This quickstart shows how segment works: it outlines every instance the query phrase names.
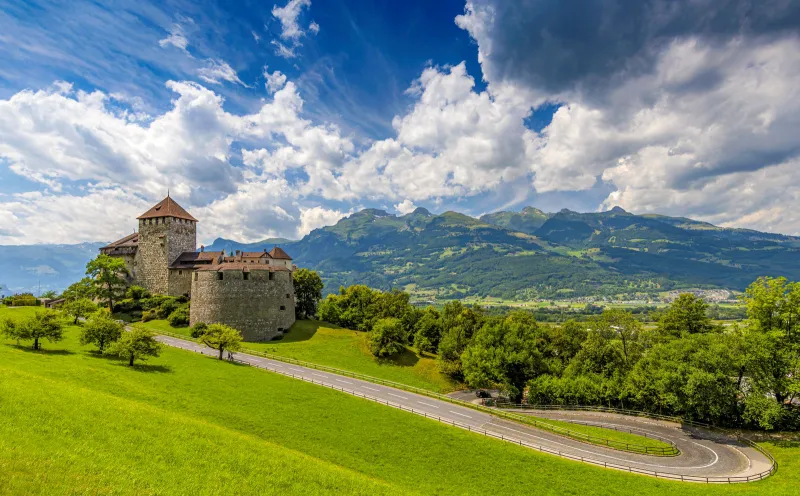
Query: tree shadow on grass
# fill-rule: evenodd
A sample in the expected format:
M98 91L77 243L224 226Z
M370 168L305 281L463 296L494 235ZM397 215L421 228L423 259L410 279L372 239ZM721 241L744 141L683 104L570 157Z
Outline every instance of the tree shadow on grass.
M61 356L68 355L72 355L76 353L70 350L60 349L47 349L41 348L37 350L33 349L32 345L26 345L10 344L11 347L24 352L27 352L36 354Z
M139 362L135 363L131 368L128 363L128 359L111 354L102 354L95 350L85 353L88 357L106 360L110 362L114 362L117 366L126 368L140 372L149 373L173 373L173 368L167 365L155 364L151 364Z
M407 367L412 367L416 365L420 358L416 353L408 349L404 348L402 352L394 356L383 358L377 358L376 361L380 364L386 364Z

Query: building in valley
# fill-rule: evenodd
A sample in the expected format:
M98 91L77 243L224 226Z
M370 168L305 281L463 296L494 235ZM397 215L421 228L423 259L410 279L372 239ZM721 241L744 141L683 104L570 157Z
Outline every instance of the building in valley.
M223 323L240 330L247 341L269 340L289 329L295 320L295 303L292 273L294 269L291 257L278 246L269 251L225 253L196 250L196 225L198 221L169 196L137 218L139 225L138 231L100 249L101 253L124 259L129 272L130 283L146 287L151 293L178 296L184 295L190 298L190 323Z

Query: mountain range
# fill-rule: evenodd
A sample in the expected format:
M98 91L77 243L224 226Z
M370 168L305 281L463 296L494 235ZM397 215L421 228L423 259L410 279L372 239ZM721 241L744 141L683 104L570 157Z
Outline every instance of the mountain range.
M741 290L762 274L800 280L800 238L743 229L724 228L686 218L657 215L635 215L617 207L607 212L581 213L565 210L550 214L528 206L520 212L498 212L475 218L453 211L435 215L422 208L400 217L377 209L365 209L340 220L334 225L314 230L300 240L273 238L250 244L218 237L206 250L257 251L279 245L292 255L297 265L318 270L326 284L326 292L335 292L339 286L359 283L382 289L403 288L422 298L458 298L466 296L493 296L507 299L566 298L594 295L612 297L654 297L658 292L688 288ZM34 271L56 272L62 287L83 276L83 266L103 243L87 243L79 245L0 246L0 283L14 290L35 285Z

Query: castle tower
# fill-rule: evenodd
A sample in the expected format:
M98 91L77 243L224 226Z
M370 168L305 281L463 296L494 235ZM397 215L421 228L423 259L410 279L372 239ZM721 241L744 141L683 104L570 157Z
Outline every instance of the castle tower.
M139 228L138 249L136 255L136 283L143 286L153 293L162 294L169 294L169 267L183 252L194 252L196 248L196 225L198 221L172 199L168 196L145 213L137 218L139 222Z

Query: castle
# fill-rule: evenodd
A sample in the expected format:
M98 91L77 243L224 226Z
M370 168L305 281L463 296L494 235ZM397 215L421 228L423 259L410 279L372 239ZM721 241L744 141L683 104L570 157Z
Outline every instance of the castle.
M196 251L196 225L198 221L169 196L138 217L138 231L100 249L101 253L123 259L130 274L130 282L147 288L151 293L178 296L184 295L190 297L190 325L200 322L225 324L240 330L246 341L263 341L272 339L290 328L295 320L295 302L292 272L294 268L291 257L278 246L267 252L237 252L226 256L223 250L219 252Z

